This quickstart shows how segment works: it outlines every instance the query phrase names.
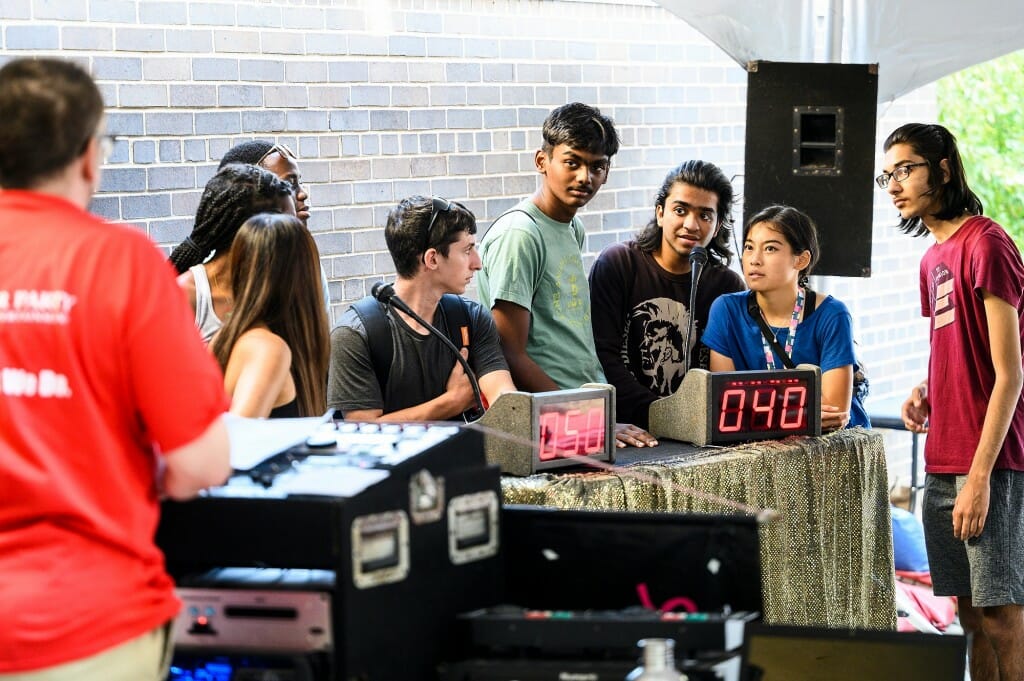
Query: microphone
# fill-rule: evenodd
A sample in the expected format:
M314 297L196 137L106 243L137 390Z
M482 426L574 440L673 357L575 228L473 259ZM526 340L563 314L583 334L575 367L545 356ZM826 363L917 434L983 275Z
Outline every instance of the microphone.
M371 288L371 296L383 305L395 308L408 315L425 328L433 335L440 339L447 348L453 353L463 369L469 381L474 394L476 405L476 414L471 415L470 419L479 418L485 411L478 381L468 362L462 355L459 348L443 333L422 318L396 294L393 285L382 282L377 282Z
M708 260L707 252L705 247L698 245L692 248L689 255L689 261L691 268L691 284L689 300L689 321L686 332L683 351L685 358L685 370L689 370L692 357L690 345L696 322L695 313L696 297L698 282L704 266Z

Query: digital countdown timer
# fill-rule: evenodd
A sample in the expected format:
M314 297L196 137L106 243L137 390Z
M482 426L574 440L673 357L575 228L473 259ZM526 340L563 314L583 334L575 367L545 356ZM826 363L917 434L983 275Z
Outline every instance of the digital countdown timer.
M649 414L651 432L655 435L694 443L700 445L783 438L794 435L821 435L820 412L820 369L811 365L800 365L796 369L772 371L709 372L698 369L688 371L679 389L671 396L657 400L651 406Z
M511 392L500 395L477 423L484 428L486 460L500 465L503 473L518 475L529 475L539 470L581 464L580 458L609 462L613 461L615 445L614 431L615 417L614 387L603 384L588 384L579 389L535 393Z

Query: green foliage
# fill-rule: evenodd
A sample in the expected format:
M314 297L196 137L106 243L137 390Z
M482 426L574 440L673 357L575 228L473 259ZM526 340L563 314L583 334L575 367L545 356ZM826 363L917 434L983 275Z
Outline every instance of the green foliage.
M1004 226L1020 247L1024 246L1024 50L968 68L941 79L938 83L939 122L950 130L957 137L969 184L984 204L984 213Z

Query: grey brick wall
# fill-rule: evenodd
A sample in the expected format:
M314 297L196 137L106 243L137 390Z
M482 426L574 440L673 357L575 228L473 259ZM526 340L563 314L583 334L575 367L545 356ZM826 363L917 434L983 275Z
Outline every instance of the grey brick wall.
M581 214L588 230L588 264L603 246L628 237L651 217L653 192L668 169L687 157L714 160L730 175L743 175L746 73L705 38L650 0L394 0L389 4L346 0L4 0L0 5L0 62L14 56L61 55L84 62L97 77L109 105L108 129L119 138L92 209L113 219L131 221L168 249L187 234L198 195L224 151L237 142L258 137L282 141L298 151L314 209L311 222L331 284L335 313L393 271L380 234L387 208L409 193L436 193L468 203L483 226L537 185L532 163L542 119L553 106L577 99L599 106L616 120L624 143L605 188ZM818 286L843 298L854 312L863 354L871 371L876 399L900 395L924 372L927 333L917 318L916 263L924 244L895 232L885 197L878 195L872 280L822 280ZM909 119L935 119L935 90L927 88L885 109L880 135Z

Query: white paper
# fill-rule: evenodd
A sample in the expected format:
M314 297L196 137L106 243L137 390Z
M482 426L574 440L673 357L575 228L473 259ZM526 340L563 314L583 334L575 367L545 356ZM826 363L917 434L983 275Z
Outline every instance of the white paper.
M224 417L230 443L230 458L232 467L239 471L248 471L272 456L302 443L330 418L330 413L320 417L268 419L248 418L226 413Z
M345 497L353 497L388 477L389 471L378 469L366 469L353 466L339 466L331 467L321 466L315 468L311 467L286 473L278 477L275 483L275 488L278 492L289 495L300 494Z

